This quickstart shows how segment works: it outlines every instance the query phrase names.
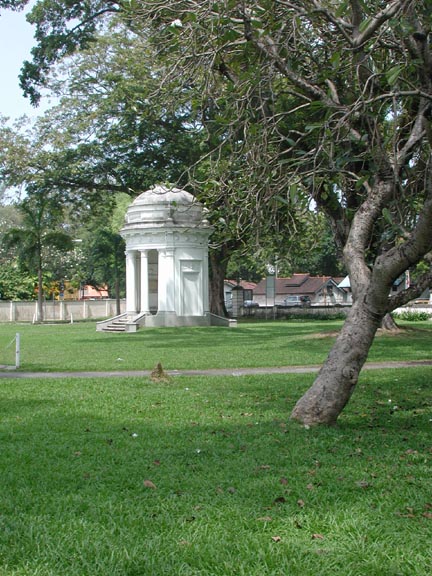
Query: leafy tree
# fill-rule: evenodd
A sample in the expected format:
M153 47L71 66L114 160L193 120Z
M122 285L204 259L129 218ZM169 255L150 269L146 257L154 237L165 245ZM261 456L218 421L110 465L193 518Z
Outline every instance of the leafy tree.
M86 277L86 282L97 287L107 285L110 296L115 298L117 314L120 314L120 298L125 294L125 243L119 232L124 224L124 215L130 203L130 196L118 192L115 196L115 204L113 210L107 207L105 215L93 218L82 231L82 252L86 262L83 278Z
M350 277L354 303L339 337L313 385L296 406L291 417L305 424L333 424L352 394L377 329L385 315L417 295L431 282L432 218L432 194L430 122L432 94L432 56L429 44L430 8L428 0L369 1L299 0L295 3L278 0L198 3L188 0L115 3L109 1L87 4L51 3L39 0L31 18L37 25L38 45L34 52L34 61L23 68L22 86L35 102L53 61L92 40L99 13L118 10L133 30L152 40L165 64L161 97L171 93L178 99L186 85L194 84L203 112L209 112L203 125L208 130L210 151L206 181L223 199L229 190L243 209L242 219L252 228L263 221L259 217L264 206L271 205L274 211L306 193L320 211L326 214ZM423 260L429 267L408 290L389 297L390 286L397 277ZM80 21L73 31L68 30L71 20ZM232 172L236 178L219 178Z
M224 112L219 125L225 136L220 146L229 148L232 161L243 162L243 174L250 174L244 204L259 206L286 191L289 200L301 187L328 218L350 278L355 301L339 337L311 389L296 405L292 417L306 424L334 423L353 392L375 334L384 316L422 291L432 280L431 268L417 278L417 283L398 295L388 296L393 282L402 273L422 260L430 262L432 245L432 211L431 142L429 134L432 94L431 56L428 38L430 21L428 1L359 2L301 1L294 3L275 1L233 3L225 2L195 4L189 1L144 3L138 15L144 30L152 29L154 42L177 62L169 78L175 83L180 65L188 77L200 78L207 69L202 93Z
M30 181L46 188L61 190L63 202L68 201L77 209L77 204L94 209L108 202L110 193L123 192L133 196L152 186L155 182L168 181L185 184L185 168L199 157L199 141L191 111L181 106L166 110L150 97L161 82L161 70L155 66L150 50L144 41L134 35L129 35L121 25L112 26L88 48L62 63L47 80L47 89L59 99L59 104L40 117L32 130L20 124L13 129L5 124L0 133L2 177L8 186L18 186Z
M210 255L211 271L211 311L224 315L224 300L223 287L226 265L233 251L252 245L255 251L263 251L262 243L266 236L262 227L252 225L237 195L247 184L241 174L241 160L236 167L227 157L225 163L218 162L218 186L209 186L207 172L220 152L217 144L224 138L223 131L216 127L212 117L217 113L208 106L201 108L193 83L183 87L173 100L170 90L164 98L155 99L152 95L160 91L165 72L164 60L158 61L147 41L134 34L128 34L120 24L113 24L86 49L65 62L58 71L59 79L54 72L46 80L46 87L61 99L60 105L53 108L40 119L34 129L26 132L5 127L0 133L3 144L0 155L3 178L12 186L32 182L50 189L58 189L63 202L69 202L82 219L89 207L93 213L112 201L115 191L123 190L132 196L159 181L171 181L190 190L211 209L209 217L215 228ZM271 204L258 205L254 211L273 235L275 217L279 223L284 219ZM198 165L201 154L206 157Z
M290 272L308 272L313 275L322 276L320 275L337 277L346 275L341 253L338 249L328 222L322 213L317 214L313 213L309 219L309 224L304 235L299 236L290 254L289 266Z
M38 306L37 321L43 321L43 273L46 268L46 250L52 247L65 251L73 247L71 237L58 227L61 221L62 209L47 193L33 192L18 206L22 216L22 223L20 227L10 229L3 237L3 244L7 249L16 248L16 254L19 262L23 269L31 273L37 273Z
M2 261L0 268L0 299L5 300L31 300L35 298L35 284L37 280L34 276L32 277L27 273L20 270L16 261L14 260L10 260L8 261Z
M90 241L88 247L90 254L88 263L92 271L90 278L90 282L99 286L106 284L108 287L109 294L115 296L116 302L117 314L120 314L120 300L122 292L124 293L125 267L125 244L123 239L120 235L107 228L101 228L95 232Z

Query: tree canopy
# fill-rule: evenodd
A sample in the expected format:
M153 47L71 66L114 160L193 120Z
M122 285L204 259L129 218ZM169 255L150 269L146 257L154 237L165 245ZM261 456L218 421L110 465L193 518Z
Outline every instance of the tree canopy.
M79 47L87 46L94 38L96 29L106 23L106 14L117 13L131 32L148 42L164 67L154 98L168 108L188 102L198 110L205 135L200 159L189 172L190 180L200 184L214 209L230 206L239 205L236 223L242 222L249 243L257 231L274 227L281 213L296 226L295 207L305 205L323 212L327 217L349 273L354 300L348 319L312 388L297 404L292 417L306 424L334 422L352 394L378 326L386 314L419 294L431 282L432 236L432 188L430 123L432 96L432 54L430 48L430 3L426 0L343 0L300 0L222 1L164 0L113 2L55 2L38 0L29 19L36 24L37 45L33 51L33 61L24 65L20 81L26 94L36 103L54 62ZM405 270L420 265L422 271L408 290L389 296L391 285Z
M9 229L3 236L2 243L7 248L16 248L18 261L23 269L37 276L38 310L38 321L42 321L44 316L43 303L43 273L47 266L47 251L53 248L63 251L71 250L73 246L71 237L61 227L63 209L58 201L47 194L33 192L18 206L22 216L22 221L19 226Z

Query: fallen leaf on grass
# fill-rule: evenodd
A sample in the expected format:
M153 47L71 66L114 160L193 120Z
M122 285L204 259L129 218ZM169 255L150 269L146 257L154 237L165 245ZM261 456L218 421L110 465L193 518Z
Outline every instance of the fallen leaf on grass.
M297 500L297 505L301 508L303 508L305 506L305 502L301 499Z
M364 489L370 488L372 485L370 482L366 481L358 481L355 483L357 487Z
M284 477L281 477L279 481L281 483L279 484L286 485L288 484L288 479Z
M269 522L272 521L272 517L268 516L265 516L257 518L257 521L265 522Z
M155 489L156 489L156 485L150 480L149 481L148 479L143 481L143 485L148 488Z
M272 539L275 542L279 542L283 539L279 536L272 536L271 540Z
M428 519L432 519L432 513L428 512L425 512L421 515L424 517Z
M312 535L312 539L316 539L323 540L324 538L325 537L321 534L317 533L313 534Z

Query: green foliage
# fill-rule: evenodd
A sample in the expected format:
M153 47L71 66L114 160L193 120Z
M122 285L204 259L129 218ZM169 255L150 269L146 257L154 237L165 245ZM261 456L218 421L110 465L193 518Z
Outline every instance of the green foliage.
M7 185L34 185L60 195L64 205L68 204L79 217L84 218L90 209L93 214L112 201L113 193L123 192L133 196L161 181L178 182L181 186L186 184L185 170L198 159L200 141L193 115L183 99L169 108L151 97L162 82L162 70L146 41L129 33L118 23L104 30L87 49L64 61L47 79L49 91L61 101L41 117L30 130L28 125L4 126L0 131L0 170ZM49 20L62 3L49 7L38 3L38 18Z
M21 77L26 91L37 99L37 89L47 83L52 65L77 48L89 48L80 58L82 67L69 87L83 85L89 93L102 80L103 89L94 91L96 99L112 111L116 105L123 111L116 122L101 121L96 130L105 137L78 142L59 163L83 168L96 157L101 179L121 176L122 183L126 183L123 172L143 175L138 166L149 157L148 176L155 181L151 166L159 166L158 150L181 152L181 167L191 166L201 153L201 163L195 167L195 191L202 186L209 205L216 210L215 224L225 219L219 233L265 244L268 236L287 253L291 234L302 235L301 218L304 214L292 200L299 188L331 219L339 250L345 243L355 215L373 187L391 171L399 189L375 216L364 252L372 262L384 247L397 246L401 229L411 229L421 208L429 141L416 135L417 115L427 113L428 101L420 104L421 94L428 92L428 52L424 40L429 21L427 1L416 2L415 17L399 1L380 13L381 3L339 4L325 3L322 11L310 10L310 3L302 0L294 4L246 2L242 8L231 2L216 2L211 6L175 0L169 6L157 0L135 9L137 4L102 0L90 4L38 1L29 20L36 25L37 46ZM95 44L97 29L107 23L106 15L117 13L129 30L109 33ZM187 126L190 138L173 141L165 135ZM125 152L132 142L142 143L146 153ZM393 166L391 151L398 149L400 158ZM125 184L137 191L134 176ZM86 78L90 61L96 73ZM193 145L197 133L203 131L207 134ZM90 118L91 104L80 119ZM152 108L163 121L158 124L152 113ZM104 164L114 146L116 153ZM152 68L142 63L152 60Z
M42 252L44 248L54 247L65 251L72 247L70 236L58 228L62 217L62 209L57 200L42 192L38 192L27 197L18 207L22 217L22 223L20 227L9 229L3 237L3 243L6 248L16 248L18 258L24 269L35 272L42 269Z
M87 278L90 282L100 286L107 284L111 296L120 297L119 291L121 286L124 293L125 273L125 244L123 238L118 234L106 228L100 228L88 239L88 243L85 248L87 252L87 261L91 275Z
M411 309L406 309L408 310L403 310L399 312L394 312L394 316L398 319L404 320L410 322L421 322L425 321L430 320L431 316L428 312Z
M56 249L64 252L73 249L72 238L60 228L63 213L63 209L59 199L46 192L34 190L17 206L23 218L20 227L9 229L2 239L3 246L8 250L15 249L17 261L22 269L37 277L38 311L38 319L43 321L43 288L44 273L49 272L48 254L50 249Z
M345 320L347 315L345 312L332 313L323 311L318 313L314 313L313 316L314 320L322 322L329 321ZM306 321L310 321L312 315L305 313L306 314L298 313L289 314L291 313L285 309L284 314L284 319L298 321L302 320Z
M27 4L29 0L0 0L0 8L15 9L20 9Z
M248 247L245 247L243 252L239 250L233 254L229 262L227 270L227 278L233 280L244 280L252 282L259 282L266 274L266 262L261 259L261 261L254 255L248 254Z
M0 267L0 299L5 300L32 300L36 298L35 287L37 283L37 278L19 270L19 269L15 261L3 261Z

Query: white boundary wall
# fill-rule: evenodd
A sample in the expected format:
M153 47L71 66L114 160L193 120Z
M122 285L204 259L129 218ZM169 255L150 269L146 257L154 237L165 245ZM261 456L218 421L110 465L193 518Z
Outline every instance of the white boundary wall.
M44 302L44 321L66 321L70 322L75 320L96 319L108 318L116 315L116 301L113 299L103 299L105 300L57 301L48 301ZM37 301L24 302L18 301L0 301L0 323L9 322L32 322L36 319L37 305ZM121 299L121 313L125 312L125 301Z

